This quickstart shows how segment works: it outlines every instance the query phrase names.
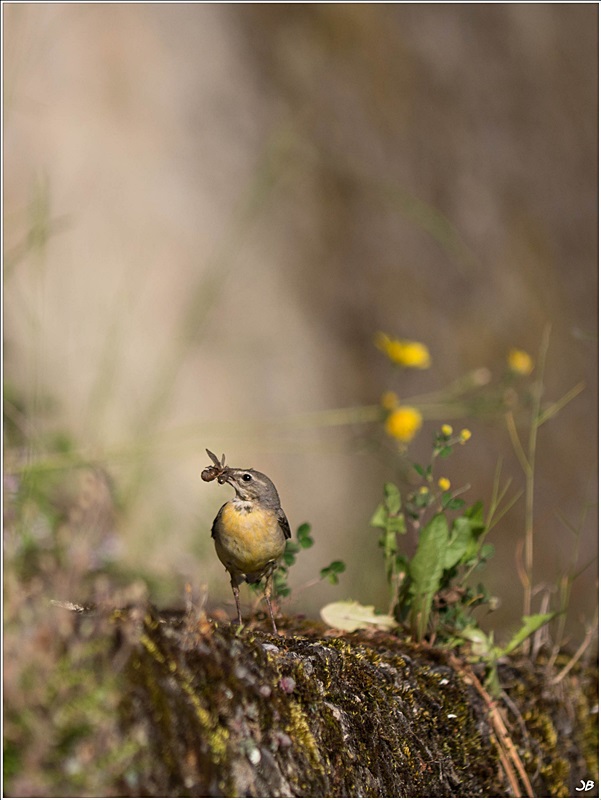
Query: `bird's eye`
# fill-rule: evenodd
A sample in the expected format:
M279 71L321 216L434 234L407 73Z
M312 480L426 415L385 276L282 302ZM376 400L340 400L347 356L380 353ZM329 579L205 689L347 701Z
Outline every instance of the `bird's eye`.
M253 479L251 474L249 473L244 473L242 476L242 480L245 482L249 482Z

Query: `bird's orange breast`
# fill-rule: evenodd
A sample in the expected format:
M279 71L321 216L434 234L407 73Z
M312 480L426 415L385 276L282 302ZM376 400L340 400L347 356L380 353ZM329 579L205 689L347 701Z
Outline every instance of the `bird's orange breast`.
M272 510L259 507L240 510L231 501L223 507L218 518L215 530L215 545L218 556L222 562L229 570L244 574L261 572L267 564L282 557L285 547L285 538L276 515Z

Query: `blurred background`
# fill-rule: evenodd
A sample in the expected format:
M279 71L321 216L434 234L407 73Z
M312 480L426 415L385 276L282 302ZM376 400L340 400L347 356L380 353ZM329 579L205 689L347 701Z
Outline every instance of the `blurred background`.
M598 10L595 4L249 4L24 4L4 6L5 460L6 557L19 565L7 591L18 594L33 577L40 594L82 603L90 591L87 575L98 570L147 581L155 603L182 605L186 581L208 593L208 606L232 604L230 587L209 535L212 519L232 490L199 480L208 447L234 466L259 468L275 481L292 528L309 521L316 546L299 556L284 609L315 616L323 604L348 597L384 609L388 596L376 534L369 521L386 481L406 482L406 463L378 420L381 395L391 389L402 399L433 393L442 400L440 413L430 410L406 457L415 461L429 458L433 433L445 421L474 435L443 467L454 486L470 485L465 499L489 501L499 458L513 494L524 485L502 414L444 408L445 387L472 370L488 368L493 386L503 382L511 347L537 356L546 324L552 327L544 375L545 401L553 402L584 381L585 389L541 429L536 464L534 579L555 591L562 574L593 562L574 583L567 631L577 646L595 609L597 536ZM525 530L523 496L490 535L498 555L481 578L502 601L493 623L501 636L517 623L522 602L514 555ZM377 331L425 343L433 360L428 370L398 370L373 344ZM335 558L347 563L340 584L301 588ZM525 439L528 412L515 416Z

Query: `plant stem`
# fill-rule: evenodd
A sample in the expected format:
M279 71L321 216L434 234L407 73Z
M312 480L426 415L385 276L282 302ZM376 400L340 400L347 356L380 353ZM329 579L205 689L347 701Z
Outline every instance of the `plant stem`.
M539 351L537 370L537 379L534 384L534 399L531 416L528 444L528 463L529 467L526 473L526 523L524 557L525 561L524 565L527 578L527 584L525 588L523 609L525 617L531 613L532 599L533 564L534 542L534 487L537 435L540 422L542 397L544 389L543 379L547 352L549 345L551 326L546 324Z

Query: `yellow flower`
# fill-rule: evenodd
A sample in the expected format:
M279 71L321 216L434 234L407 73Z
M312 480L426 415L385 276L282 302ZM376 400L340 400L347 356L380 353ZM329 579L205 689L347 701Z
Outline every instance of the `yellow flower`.
M400 406L388 416L386 423L386 433L394 439L400 439L401 442L410 442L422 426L422 416L419 411L411 406Z
M408 406L400 406L390 413L386 421L386 431L390 436L403 442L407 442L412 440L421 427L422 423L422 415L416 408Z
M429 492L429 491L428 487L424 486L421 486L418 493L422 495L428 494Z
M381 404L384 409L391 411L395 409L399 404L399 399L397 395L394 391L387 391L382 395L381 400Z
M511 371L517 374L526 376L532 372L534 364L530 355L525 351L513 348L509 352L507 359L508 364Z
M438 487L444 491L447 491L450 487L451 484L449 479L445 478L446 477L441 477L438 481Z
M441 433L447 438L451 436L453 432L453 429L451 425L447 424L443 424L441 427Z
M384 352L391 361L402 366L411 368L424 369L429 368L431 361L430 354L427 346L419 342L401 339L394 339L383 333L378 333L375 338L375 345Z
M466 442L471 438L472 434L470 430L466 428L461 430L460 435L460 443L463 444Z

